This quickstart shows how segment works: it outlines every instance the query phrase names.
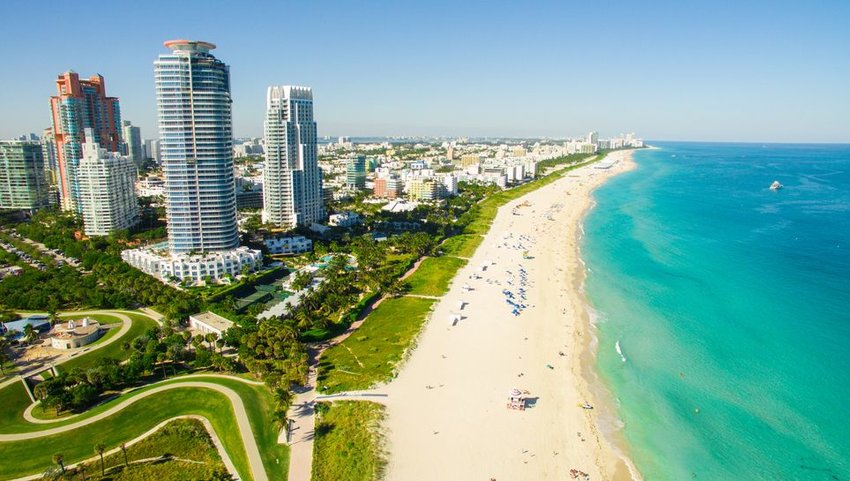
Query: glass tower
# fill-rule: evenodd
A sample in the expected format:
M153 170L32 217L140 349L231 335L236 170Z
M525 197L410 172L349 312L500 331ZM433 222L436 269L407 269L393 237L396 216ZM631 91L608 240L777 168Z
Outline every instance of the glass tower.
M165 178L166 208L170 250L172 254L213 252L233 249L239 246L236 217L236 203L232 151L231 101L229 67L209 53L216 45L203 41L173 40L164 43L172 51L161 55L154 63L161 156Z

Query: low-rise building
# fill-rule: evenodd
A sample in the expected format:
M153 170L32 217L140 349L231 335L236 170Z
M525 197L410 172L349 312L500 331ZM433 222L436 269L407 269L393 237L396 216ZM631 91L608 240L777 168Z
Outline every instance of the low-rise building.
M212 333L218 335L220 339L224 332L234 326L233 322L221 316L210 311L192 315L189 318L189 325L190 329L204 334L208 334Z
M164 246L153 246L155 247L125 250L121 254L122 259L132 266L146 273L165 281L184 281L188 280L196 284L204 282L208 277L215 280L221 279L228 275L236 277L245 271L252 272L260 269L262 265L262 252L243 246L227 251L218 251L199 254L169 254Z
M101 336L102 332L99 322L88 317L78 321L72 320L62 323L56 324L50 332L51 340L51 345L54 349L67 350L82 347L95 341Z
M265 239L264 244L268 249L270 254L281 255L294 255L312 251L312 240L302 236L287 236L285 237L274 237Z
M350 211L340 212L341 213L334 214L329 217L328 225L336 227L350 227L359 224L362 220L359 214Z

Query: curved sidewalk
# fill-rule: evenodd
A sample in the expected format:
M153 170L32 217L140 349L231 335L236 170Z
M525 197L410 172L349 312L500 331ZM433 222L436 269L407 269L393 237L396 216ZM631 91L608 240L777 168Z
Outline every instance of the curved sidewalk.
M255 481L269 481L266 473L244 404L238 393L226 387L213 383L197 381L178 382L158 386L134 396L101 413L77 422L41 431L26 433L0 435L0 442L9 442L40 438L73 430L107 418L140 400L158 393L174 389L187 388L204 388L213 390L225 395L230 401L233 408L237 423L243 442L252 476ZM244 379L248 384L253 382Z

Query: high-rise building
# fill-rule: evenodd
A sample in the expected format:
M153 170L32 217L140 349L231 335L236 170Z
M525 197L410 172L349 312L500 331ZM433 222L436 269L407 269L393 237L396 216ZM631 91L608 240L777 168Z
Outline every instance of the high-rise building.
M49 206L49 186L45 174L45 168L41 144L36 142L16 141L0 141L0 209L33 210Z
M138 222L139 208L134 186L137 176L136 164L128 157L102 148L93 140L94 136L92 129L86 129L86 141L82 145L83 155L78 166L78 178L83 221L85 234L91 236L105 236L116 230L128 229Z
M317 128L313 116L313 97L311 88L295 86L274 86L268 88L265 127L264 197L263 220L285 228L293 228L323 221L325 217L322 186L322 174L318 166L317 139Z
M597 145L598 139L598 132L594 131L593 131L589 133L587 137L586 142L593 145Z
M357 190L361 190L365 188L366 176L366 160L364 155L357 155L347 160L346 173L346 187Z
M142 145L142 141L139 127L132 126L131 122L127 121L122 121L122 134L124 150L124 155L126 155L138 165L140 165L143 159Z
M118 152L120 147L120 110L118 98L106 96L105 83L102 76L96 75L87 80L80 80L79 75L71 70L60 75L56 81L57 95L51 97L52 124L59 174L59 190L62 209L81 212L77 179L77 167L82 156L82 146L85 128L92 129L98 143L109 152Z
M209 42L175 40L164 43L172 52L160 55L154 63L162 164L166 182L166 209L170 252L178 253L223 251L239 247L239 237L237 230L235 190L232 151L231 97L229 67L209 53L215 46Z
M236 200L233 165L230 78L228 66L209 52L216 46L204 41L172 40L164 43L172 52L160 55L154 63L159 131L159 148L165 179L165 190L168 237L168 255L160 249L135 249L122 252L122 259L143 271L167 280L199 283L258 269L262 263L262 252L239 246L236 216Z

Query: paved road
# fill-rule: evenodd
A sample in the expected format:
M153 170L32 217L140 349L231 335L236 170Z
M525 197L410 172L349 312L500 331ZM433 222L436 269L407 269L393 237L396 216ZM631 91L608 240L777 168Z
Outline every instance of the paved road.
M142 392L122 402L103 412L74 423L40 431L27 433L9 434L0 434L0 442L9 442L40 438L73 430L107 418L115 414L141 399L169 390L184 388L196 388L211 389L227 396L233 407L238 427L247 454L248 462L254 481L268 481L268 477L264 468L257 444L241 397L234 391L226 387L213 383L198 381L179 381L168 384L164 384ZM252 384L257 382L222 375L214 377L224 377ZM195 377L210 377L210 375L199 375Z

